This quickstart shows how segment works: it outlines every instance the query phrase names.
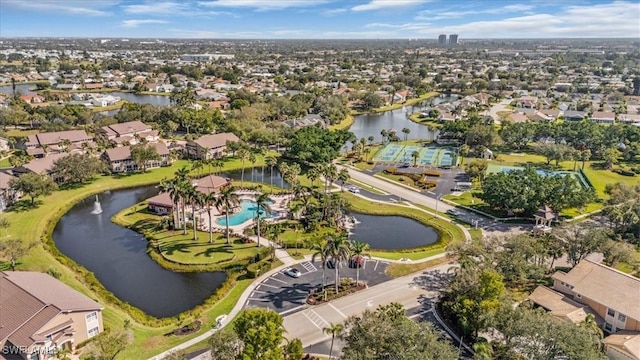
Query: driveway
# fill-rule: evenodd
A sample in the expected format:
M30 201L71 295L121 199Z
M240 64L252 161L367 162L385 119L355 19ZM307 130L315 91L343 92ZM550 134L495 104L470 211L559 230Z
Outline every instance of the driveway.
M394 279L348 296L323 304L311 307L285 316L283 324L287 333L300 339L305 347L325 342L329 337L321 331L331 323L341 323L350 316L358 314L367 309L373 310L379 306L393 302L401 303L406 309L412 309L418 307L428 310L432 307L440 291L445 288L453 274L447 270L453 265L445 264L419 274Z
M290 267L300 270L301 276L297 279L285 274L283 270L274 274L256 286L255 290L250 295L244 307L258 307L271 309L283 315L301 310L306 307L306 299L311 290L322 285L322 270L320 262L303 261ZM389 263L385 261L365 259L365 263L360 270L360 281L364 281L371 287L393 279L385 273ZM343 266L340 270L340 277L356 279L356 269ZM335 271L327 268L325 272L326 284L334 283Z

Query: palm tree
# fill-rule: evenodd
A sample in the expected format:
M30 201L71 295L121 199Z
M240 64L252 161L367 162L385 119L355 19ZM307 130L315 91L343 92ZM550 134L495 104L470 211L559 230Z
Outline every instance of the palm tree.
M190 186L189 179L189 170L185 167L183 167L174 172L177 189L177 197L181 200L182 212L182 217L183 235L187 235L186 222L186 203L184 198L185 194L188 190L188 186Z
M283 162L282 162L278 165L278 169L280 173L281 179L281 186L283 189L284 185L284 180L287 175L289 171L289 166L287 163Z
M201 171L204 167L204 162L201 160L196 160L192 163L191 167L191 171L195 171L196 172L199 177L201 173Z
M417 164L417 159L419 158L420 154L418 151L413 151L411 155L412 159L413 157L414 162L414 166L418 165Z
M349 241L347 237L347 233L343 232L341 232L334 234L327 236L327 249L334 264L335 276L335 290L337 294L339 291L339 285L340 281L339 274L339 268L342 262L350 257L350 250Z
M173 228L176 229L180 226L179 215L178 203L180 199L180 185L177 179L168 180L164 179L159 184L158 188L161 193L168 193L173 204L172 214L174 221Z
M365 257L371 258L370 254L366 252L369 248L369 244L357 241L351 241L351 252L352 258L356 267L356 287L359 283L359 273L360 265L359 260Z
M404 135L404 141L407 141L408 135L409 135L411 131L410 129L405 127L401 130Z
M224 211L226 222L226 240L227 245L230 245L229 213L233 209L240 203L239 197L235 192L235 187L231 186L221 188L217 198L216 199L215 206L220 213Z
M459 152L463 159L466 159L471 150L471 148L466 144L462 144L459 149Z
M365 156L365 161L369 162L369 156L368 156L371 152L371 148L368 147L364 149L363 152Z
M220 174L222 171L223 166L224 168L224 162L222 159L218 158L215 158L217 159L212 159L212 165L216 171L217 169L216 174Z
M270 206L270 200L268 194L264 193L257 193L255 197L257 218L257 246L260 247L260 215L263 210L265 214L270 214L272 210Z
M200 203L199 194L200 194L195 188L192 184L186 184L185 191L183 195L185 204L190 204L192 209L192 216L193 236L193 240L196 241L197 239L197 232L196 234L197 227L196 212L195 214L196 206Z
M601 343L601 342L604 337L604 333L602 329L600 328L596 322L595 315L593 314L587 314L584 321L579 325L583 326L591 332L598 338L599 342L598 343L600 347Z
M343 190L343 188L345 184L350 178L350 176L348 171L346 168L342 168L338 173L337 175L337 179L341 182L341 193Z
M252 164L251 175L251 181L253 184L254 180L254 173L255 163L256 163L258 159L255 153L253 152L249 152L248 157L249 162Z
M202 205L206 207L209 223L209 244L213 243L212 228L213 228L212 223L212 215L211 211L217 200L217 196L215 192L211 192L207 194L202 194L201 199L201 201Z
M338 173L337 169L335 165L331 163L329 163L324 167L323 171L323 175L325 179L325 192L328 193L328 188L329 184L333 184L338 175Z
M388 136L388 133L386 129L382 129L380 133L382 137L382 142L384 143L386 140Z
M334 342L336 336L341 337L344 331L344 326L341 324L336 324L330 323L328 327L323 328L323 332L328 335L331 335L332 337L329 356L329 360L333 359L332 358L332 353Z
M244 176L245 170L245 160L249 157L249 153L248 150L247 150L243 148L243 149L238 150L237 154L240 158L242 161L241 180L241 187L243 187Z
M371 135L368 138L368 142L370 147L371 146L375 140L375 137Z
M311 166L307 172L307 178L311 181L312 185L313 186L316 180L319 179L321 173L321 169L317 166Z
M270 169L270 186L273 187L273 169L274 167L277 163L277 159L273 156L270 155L266 157L265 161L267 165Z
M326 279L325 274L326 268L326 264L330 256L327 245L325 240L317 242L313 242L309 248L313 251L311 261L315 262L317 257L321 261L322 271L322 288L324 292L326 284Z

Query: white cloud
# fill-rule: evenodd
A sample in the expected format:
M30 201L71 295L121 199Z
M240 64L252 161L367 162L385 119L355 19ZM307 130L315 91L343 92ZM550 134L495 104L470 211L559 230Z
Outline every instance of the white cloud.
M141 25L158 24L164 24L168 23L168 21L153 19L132 19L130 20L123 20L121 26L124 27L129 28L133 28L137 27Z
M433 0L370 0L370 2L365 4L355 6L351 8L354 11L365 11L378 10L390 8L400 8L405 7L414 6L430 2Z
M251 8L262 11L271 10L280 10L290 8L294 8L311 7L329 2L329 0L217 0L213 1L201 1L197 4L201 6L212 7L245 8Z
M148 3L131 5L127 5L123 6L124 12L131 14L144 14L148 15L155 14L170 14L183 11L189 7L186 3L166 2L154 2L152 3Z
M337 8L333 9L328 9L320 13L323 15L327 16L331 16L341 14L346 12L350 9L346 8Z
M509 5L505 6L501 9L505 11L514 12L526 11L530 10L534 8L535 7L531 5L519 4L515 4L513 5Z
M51 0L1 0L3 6L12 7L32 11L50 12L74 15L97 16L107 16L113 14L109 11L105 10L119 3L119 1L111 0L92 1L80 0L59 0L55 1Z
M513 4L497 8L468 10L464 11L456 10L452 11L434 10L424 10L420 12L418 16L415 17L416 20L429 20L434 21L448 19L454 19L463 18L470 15L489 14L500 14L520 12L524 12L533 9L534 7L530 5L520 4Z

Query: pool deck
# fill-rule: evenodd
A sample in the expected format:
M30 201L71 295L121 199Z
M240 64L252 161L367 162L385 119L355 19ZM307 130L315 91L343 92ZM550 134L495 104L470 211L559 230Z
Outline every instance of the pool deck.
M267 223L273 223L282 221L287 219L289 210L287 206L290 200L290 195L273 195L268 197L275 202L269 206L278 215L274 217L264 218ZM210 226L208 216L206 209L198 209L196 213L198 224L198 229L202 231L209 231ZM213 225L212 230L222 232L226 231L226 226L215 223L219 219L223 219L226 217L216 209L212 207L212 221ZM253 225L255 221L249 220L237 225L230 225L229 228L232 232L240 234L247 228ZM250 200L254 201L257 192L253 191L239 191L237 192L240 201L245 200Z

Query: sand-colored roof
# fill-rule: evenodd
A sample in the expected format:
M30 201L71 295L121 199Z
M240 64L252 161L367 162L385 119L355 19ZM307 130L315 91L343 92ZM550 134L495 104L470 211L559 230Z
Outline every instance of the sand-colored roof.
M73 143L74 142L79 142L92 140L92 137L83 130L71 130L65 131L44 133L40 133L30 136L29 137L29 143L33 139L32 136L35 138L40 145L48 145L57 144L64 140L68 140Z
M225 178L218 176L210 175L193 181L193 184L197 191L203 193L208 194L212 192L219 192L220 188L229 184L229 180Z
M173 207L173 202L169 193L164 192L150 198L147 200L148 204L158 205L166 207Z
M123 146L121 147L111 148L106 150L105 152L110 162L111 161L119 161L126 160L131 158L131 146ZM166 145L161 142L149 144L155 148L158 155L168 155L169 151Z
M102 310L101 305L45 273L25 271L9 271L0 273L0 319L2 319L2 326L0 326L0 342L8 338L15 346L30 346L36 341L42 340L36 335L45 325L61 312L72 311L83 311Z
M220 147L226 145L227 141L236 142L240 140L235 134L231 133L217 133L219 134L205 135L191 142L197 144L200 146L207 149L211 149Z
M608 336L604 339L604 343L623 349L637 360L640 360L640 332L637 332L624 330Z
M54 165L54 162L70 154L66 153L53 153L55 154L50 154L42 158L33 159L28 163L22 166L22 168L37 174L45 174L52 170Z
M151 126L147 125L140 121L130 121L132 122L118 123L101 127L99 131L104 133L108 136L121 136L151 130Z
M640 291L640 279L624 273L607 266L587 260L583 260L567 273L559 271L552 276L553 278L564 282L573 287L572 291L626 315L636 320L640 320L640 303L639 299Z
M15 177L5 172L0 171L0 190L10 189L8 188L10 188L9 184L10 180L15 178Z

